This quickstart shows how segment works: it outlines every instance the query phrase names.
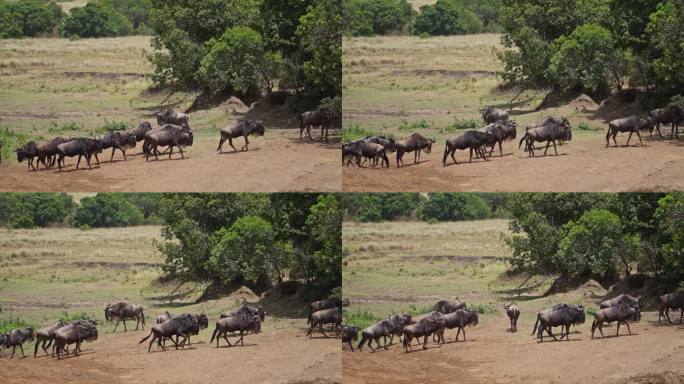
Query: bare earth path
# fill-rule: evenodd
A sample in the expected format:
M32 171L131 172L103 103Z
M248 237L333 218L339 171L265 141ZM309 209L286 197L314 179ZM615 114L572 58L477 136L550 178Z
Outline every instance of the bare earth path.
M623 383L649 383L678 384L684 382L684 326L659 326L652 321L657 318L657 313L647 313L639 324L631 324L633 335L629 337L624 327L625 336L613 337L616 327L604 328L606 338L601 340L590 340L590 327L591 315L587 317L588 322L576 328L580 333L571 333L570 341L538 343L530 334L532 325L519 323L519 333L513 334L508 333L508 319L500 315L473 328L467 328L467 342L453 343L455 331L449 330L445 334L449 343L439 346L431 342L426 352L415 346L413 353L404 353L400 345L392 346L388 351L355 353L344 351L343 356L343 375L345 383L476 383L565 383L592 383L596 384Z
M630 148L605 148L605 139L590 138L557 148L560 156L528 158L526 153L517 149L517 142L504 143L504 158L497 157L498 147L491 161L473 160L473 164L468 164L468 152L457 151L457 165L442 166L444 143L434 144L432 154L423 154L420 165L413 165L413 153L404 155L404 167L397 169L394 154L390 156L390 169L348 168L343 169L343 190L363 192L380 191L439 191L544 192L593 192L668 191L684 189L684 141L657 140L644 137L644 147L633 146L633 140ZM624 145L627 137L619 136L617 144ZM553 155L553 147L548 152ZM543 155L543 150L537 153Z
M192 347L181 350L168 349L163 353L153 346L152 353L147 353L147 343L138 344L139 339L147 335L147 331L132 332L101 336L96 342L86 344L82 355L76 358L72 357L59 361L48 357L17 359L0 358L0 382L6 384L47 383L96 384L133 383L305 383L325 384L341 382L340 365L339 339L309 339L304 337L304 331L284 330L268 330L258 335L247 335L244 347L218 348L208 345L213 325L194 338Z
M291 138L297 136L295 130L280 130L268 132L265 138L250 138L250 152L233 153L227 144L222 155L215 153L218 137L196 137L193 146L186 149L186 160L180 160L180 156L175 152L172 160L168 160L168 156L161 156L159 161L146 162L141 153L142 143L129 152L137 155L128 157L128 161L124 162L120 152L115 155L113 164L109 163L110 149L98 156L103 163L101 167L88 170L85 161L81 161L81 170L75 172L76 158L67 159L68 168L60 174L56 169L44 170L41 165L39 172L27 172L26 163L0 167L0 191L11 191L103 192L110 191L143 192L231 192L254 191L266 192L289 191L340 191L339 146L308 142L301 143ZM242 145L242 138L233 143L239 149Z

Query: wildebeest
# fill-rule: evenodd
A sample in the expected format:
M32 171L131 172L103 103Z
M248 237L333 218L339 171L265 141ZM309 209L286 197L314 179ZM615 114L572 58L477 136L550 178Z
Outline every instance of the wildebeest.
M611 299L600 302L600 309L616 306L625 305L629 306L636 305L641 307L641 296L635 297L625 294L621 294Z
M131 132L120 132L111 132L104 135L103 137L99 138L102 143L102 149L104 150L110 148L112 149L110 160L112 163L116 149L119 149L122 153L125 161L126 159L126 149L135 147L137 143L136 136Z
M235 152L239 151L233 146L232 139L239 137L244 137L245 143L241 150L249 150L248 147L249 143L248 136L253 135L264 136L265 130L262 121L256 121L240 119L235 125L221 129L220 136L221 134L220 142L216 152L222 153L222 147L226 140L229 140L229 145L233 148Z
M198 334L199 330L199 326L193 319L192 315L188 314L183 314L172 318L160 324L156 324L152 327L149 335L139 341L139 344L142 343L152 336L148 348L148 352L151 352L151 347L155 340L158 342L158 346L164 351L165 347L162 343L162 339L169 338L174 344L176 349L183 346L187 338L191 334ZM182 343L177 342L181 336L184 339ZM172 336L177 336L175 341Z
M512 333L518 332L517 331L517 322L520 315L520 311L518 307L515 303L506 303L508 304L504 304L504 309L505 309L510 321L510 328Z
M389 169L389 160L386 154L387 152L386 148L382 145L365 139L361 139L343 146L343 155L347 155L349 158L353 157L356 165L361 167L361 157L371 160L372 167L375 168L379 158Z
M569 330L571 325L580 324L584 323L585 317L584 307L581 305L571 306L573 305L564 305L555 306L552 309L539 312L533 330L533 335L536 331L540 342L543 342L543 332L545 331L555 340L559 340L553 335L552 328L561 325L561 341L564 337L569 341ZM566 331L564 335L564 330Z
M427 154L431 153L432 147L436 140L426 138L416 132L407 138L396 142L396 155L397 167L400 167L400 162L403 166L403 155L406 153L414 152L414 164L420 163L420 155L422 150Z
M58 159L57 161L60 172L65 164L65 157L71 157L78 156L77 166L76 169L79 169L81 158L85 156L89 169L92 169L91 164L91 158L94 156L99 166L99 159L97 154L102 152L102 140L83 138L78 138L73 140L59 144L57 147Z
M51 325L40 329L36 331L35 335L36 341L34 351L34 357L36 357L39 344L44 351L47 356L48 353L47 348L51 346L53 342L55 335L56 331L63 326L67 325L67 323L62 321L58 321Z
M252 303L248 304L244 303L237 308L230 310L224 312L220 314L220 318L229 317L239 315L242 313L246 313L250 315L255 315L259 317L261 321L265 321L265 312L262 306Z
M171 315L168 311L166 311L162 314L157 316L155 320L155 324L160 324L174 317L175 316Z
M90 320L81 320L79 321L75 321L56 330L54 340L53 351L56 351L59 360L61 357L61 353L66 351L66 346L75 343L74 354L76 357L80 351L80 346L83 341L93 341L98 339L97 322Z
M327 335L323 329L323 325L331 324L335 330L339 333L340 328L342 319L341 313L341 309L339 307L335 307L322 310L315 312L311 315L311 323L306 335L310 337L314 328L318 327L321 333L327 338Z
M373 352L375 350L372 345L372 341L376 341L377 349L381 348L379 341L380 338L384 338L384 348L386 351L388 347L387 338L392 336L395 327L394 323L389 320L382 320L362 330L361 335L361 339L357 347L360 352L366 342Z
M456 150L463 150L470 149L470 158L469 162L472 162L473 152L474 150L477 155L479 153L482 158L486 161L487 159L482 148L487 143L496 142L493 136L487 133L471 130L469 130L460 135L447 139L445 146L445 149L442 162L444 167L446 167L448 158L450 155L455 164L459 164L455 158L455 154Z
M496 143L498 143L499 148L500 152L500 156L503 157L502 146L502 142L507 141L514 140L517 135L517 123L513 121L509 120L502 120L494 123L490 124L485 127L480 129L479 132L485 133L491 135ZM495 147L492 143L489 153L489 157L491 157Z
M342 327L342 333L341 337L343 345L347 344L353 353L354 350L352 342L355 341L358 336L358 330L356 326L352 326L344 325Z
M654 128L662 139L663 136L660 129L660 124L672 124L671 137L678 137L679 126L684 120L684 110L682 107L675 105L671 105L665 108L653 110L648 113L647 118L653 124L650 128L650 133L652 136Z
M14 329L8 333L5 339L4 344L7 348L12 347L12 354L10 358L13 358L15 353L16 347L19 346L23 357L25 356L23 349L23 343L34 340L34 332L32 328L28 327L29 328Z
M181 154L181 156L184 160L183 146L193 146L193 131L187 126L182 126L167 124L162 127L158 130L153 130L146 133L143 149L146 154L146 161L149 161L150 152L154 154L156 160L158 160L158 147L164 147L168 146L170 150L169 155L170 160L173 152L173 147L177 147Z
M118 326L119 322L123 322L125 331L127 331L125 320L128 319L136 319L136 331L141 323L144 330L145 326L145 321L144 310L142 306L138 305L121 302L118 303L114 305L108 304L105 309L105 319L108 321L112 321L116 318L116 323L113 332L115 332Z
M466 303L457 299L455 300L440 300L433 306L433 310L441 313L446 314L454 312L460 309L466 309L467 307Z
M559 125L555 119L545 119L543 125L526 127L526 132L519 144L519 148L525 141L528 155L534 157L534 142L545 142L547 143L544 155L547 154L550 144L553 143L556 156L558 156L556 141L572 141L572 131L570 123L566 118L562 118Z
M672 323L669 316L669 309L680 309L680 325L682 324L682 320L684 317L684 292L675 292L677 293L666 294L659 297L660 302L659 305L659 323L663 316L667 319L669 323Z
M653 123L633 115L628 117L614 120L609 123L609 127L606 136L606 147L608 147L611 136L616 147L618 147L616 140L617 134L621 132L624 133L629 132L629 136L625 146L629 146L629 142L633 134L636 133L642 147L643 143L641 138L640 131L651 127Z
M173 109L165 109L165 110L153 113L157 119L157 123L161 126L166 124L170 124L182 126L189 127L188 121L189 119L187 114L179 112L174 111Z
M38 143L32 141L26 144L24 147L16 149L17 159L20 163L27 160L29 170L33 168L34 172L36 169L33 163L34 158L37 158L36 165L39 163L43 163L44 167L47 169L51 168L56 160L58 153L58 146L72 140L71 138L63 137L57 137L52 140Z
M423 318L417 323L406 326L403 331L403 346L405 353L412 349L411 343L414 338L424 337L423 344L423 350L427 349L427 341L429 336L435 333L439 334L446 325L446 321L444 315L438 312L435 312Z
M496 108L489 106L480 111L484 120L486 124L491 124L503 120L508 120L509 116L509 113L501 109Z
M306 111L300 115L300 140L303 140L303 132L305 131L310 140L313 140L310 131L311 128L321 127L321 141L325 140L328 143L328 133L332 120L332 114L327 110L323 109L319 109L315 111Z
M247 331L252 330L257 334L260 330L260 319L258 315L252 315L247 312L243 312L237 315L228 317L222 317L216 322L216 326L210 341L211 344L216 337L216 347L219 348L219 339L222 335L229 347L233 346L228 339L228 332L232 333L239 332L240 339L233 344L236 345L239 343L244 347L244 335Z
M394 336L398 336L401 342L401 337L404 327L412 323L412 316L407 314L398 315L394 314L389 316L388 320L393 324L393 329L390 336L390 341L389 345L392 345Z
M202 313L198 315L190 314L190 317L193 322L198 325L200 330L208 327L208 319L206 314ZM161 324L170 319L176 317L167 311L165 313L157 316L155 320L155 324ZM191 345L190 340L190 333L186 337L188 345ZM165 338L162 338L161 343L165 346Z
M478 325L479 319L479 313L476 311L472 311L464 309L460 309L444 315L445 323L445 328L451 329L458 328L456 337L454 341L458 341L460 333L463 332L463 342L466 338L465 333L465 327L469 325L475 326ZM436 334L438 338L441 342L444 342L443 330Z
M145 137L145 134L153 129L150 123L148 122L141 122L138 127L129 131L128 132L128 133L132 133L135 137L137 142L143 141Z
M29 172L32 168L35 172L36 169L33 163L34 159L38 156L37 153L37 146L34 141L30 141L22 147L15 150L17 157L17 161L20 163L27 160L27 162Z
M615 321L618 321L616 336L619 335L620 324L623 323L627 325L629 334L631 335L631 330L629 324L630 321L640 321L641 315L639 307L635 305L629 306L623 305L621 306L615 306L601 309L596 312L592 324L592 333L591 337L593 340L595 330L598 329L603 337L602 327L603 323L611 323Z
M342 308L342 300L338 298L331 298L329 299L316 301L309 304L309 312L307 320L307 324L311 323L313 313L326 309L338 307L338 308Z

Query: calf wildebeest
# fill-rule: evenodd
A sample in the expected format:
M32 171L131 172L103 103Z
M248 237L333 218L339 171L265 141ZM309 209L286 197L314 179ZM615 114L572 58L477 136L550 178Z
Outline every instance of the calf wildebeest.
M433 306L433 310L441 313L446 314L454 312L460 309L467 309L466 303L457 299L455 300L440 300Z
M629 306L636 305L641 307L641 296L635 297L625 294L621 294L611 299L600 302L600 309L616 306L625 305Z
M220 142L216 152L222 153L222 147L226 140L228 140L230 145L236 153L238 150L233 146L232 139L239 137L244 137L245 143L241 150L248 150L249 141L248 138L251 135L263 136L265 132L265 129L262 121L258 121L244 120L240 119L235 125L221 129L220 136L221 134Z
M519 144L519 149L523 142L525 142L528 155L534 157L534 142L545 142L547 143L544 155L547 154L550 144L553 143L556 156L558 156L556 141L572 141L572 131L570 123L566 118L562 118L560 125L553 119L548 119L544 120L544 124L539 126L531 126L526 128L526 132Z
M427 349L427 342L429 336L435 333L439 334L442 331L446 324L445 316L438 312L433 312L432 314L423 318L418 323L405 326L403 332L403 346L405 353L412 349L411 343L414 338L424 337L423 344L423 350Z
M653 124L650 128L650 133L652 136L654 128L662 139L663 136L660 129L660 124L672 124L671 137L678 137L679 126L684 120L684 110L682 107L675 105L671 105L665 108L653 110L648 113L647 118Z
M105 319L108 321L112 321L116 318L116 323L113 332L116 332L119 322L123 322L125 331L127 331L125 320L128 319L136 319L136 331L141 323L144 330L145 326L145 321L144 310L142 306L138 305L121 302L114 305L108 304L105 309Z
M432 147L436 140L426 138L416 132L407 138L396 142L396 155L397 167L400 167L400 162L403 166L403 155L406 153L414 152L414 164L418 164L420 161L420 155L422 150L427 154L431 153Z
M596 312L592 324L592 333L591 337L593 340L595 330L598 329L603 337L602 327L603 323L611 323L615 321L618 321L616 336L620 335L619 334L620 323L626 324L630 335L631 335L631 330L629 324L630 321L640 321L641 315L639 307L635 305L629 306L623 305L621 306L617 306L601 309Z
M608 147L611 136L616 147L618 147L616 140L617 134L621 132L624 133L629 132L629 136L625 146L628 147L632 136L635 132L639 140L642 147L643 143L641 138L640 131L649 128L653 123L633 115L628 117L614 120L609 123L609 127L606 136L606 147Z
M479 313L476 311L472 311L464 309L459 309L457 311L444 315L445 323L445 328L451 329L458 328L456 338L455 336L455 341L459 341L459 336L462 331L463 334L463 341L466 341L465 331L465 327L469 325L475 326L478 325L479 319ZM437 338L443 343L445 341L443 334L444 328L440 332L436 333Z
M543 332L546 331L555 341L559 340L553 335L552 328L557 326L561 326L561 341L564 337L569 341L569 330L571 325L584 323L585 317L584 307L581 305L574 306L568 305L561 305L548 310L539 312L533 330L533 334L537 331L537 336L542 343L543 341Z
M338 334L339 333L342 319L341 313L341 309L339 307L335 307L318 311L313 313L311 317L310 327L309 328L306 335L311 338L312 332L315 327L318 327L320 332L327 338L327 335L323 329L323 325L331 324Z
M53 342L55 335L56 331L63 326L67 325L67 323L62 321L58 321L52 325L40 329L35 333L36 341L34 351L34 357L38 356L37 355L37 351L40 344L41 347L47 356L48 354L47 348L51 346Z
M106 134L102 137L98 138L102 143L102 148L103 150L111 148L112 150L110 162L113 162L113 157L117 148L122 152L125 161L126 159L126 149L136 147L137 141L135 134L131 132L116 132L111 132Z
M307 320L307 324L310 324L313 313L326 309L335 308L335 307L342 308L342 300L338 298L332 298L330 299L322 300L313 302L309 304L309 312Z
M321 141L325 140L328 143L328 133L332 120L332 116L330 112L324 109L319 109L315 111L306 111L300 115L300 140L303 140L303 132L305 131L310 140L313 140L310 131L311 128L321 127Z
M508 120L509 116L509 113L501 109L495 108L490 106L480 110L480 111L484 120L486 124L491 124L503 120Z
M181 154L181 156L184 160L183 146L193 146L193 131L187 126L182 126L167 124L160 129L147 132L145 135L145 141L143 147L143 149L146 154L146 161L149 161L150 152L154 154L156 160L158 160L158 147L164 147L168 146L170 150L169 155L170 160L175 146L178 148Z
M137 142L143 141L145 138L145 134L153 129L150 123L148 122L141 122L138 127L129 131L128 132L128 133L132 133L135 137Z
M445 168L447 165L447 160L450 155L455 164L459 164L455 158L455 154L456 150L463 150L470 149L470 158L469 162L472 162L473 152L474 150L476 154L480 154L483 159L487 162L487 159L482 148L485 144L495 142L494 137L488 133L484 133L472 130L470 130L458 136L452 137L446 140L445 149L442 163Z
M512 333L518 332L517 331L517 322L520 315L520 311L518 307L515 303L507 303L503 305L505 310L510 321L510 328Z
M157 123L161 126L166 124L170 124L182 126L189 127L188 121L189 119L187 114L179 112L174 111L173 109L165 109L165 110L153 113L157 119Z
M412 323L412 316L407 314L398 315L394 314L389 316L388 320L393 324L393 329L390 336L390 341L389 345L391 346L393 344L393 340L394 336L398 336L401 342L401 337L404 327Z
M658 322L660 323L661 319L663 316L667 319L670 324L672 323L669 316L669 309L680 309L680 325L682 324L682 320L684 317L684 292L675 292L677 293L666 294L659 297L660 302L659 305L659 318Z
M220 318L216 323L216 326L210 341L211 344L216 337L216 347L219 348L219 339L221 335L230 347L239 343L244 347L244 335L247 331L252 330L257 334L260 330L260 319L258 315L252 315L246 312L243 312L238 315ZM232 345L228 339L228 332L234 333L239 332L240 339L233 344Z
M22 357L26 357L23 350L23 343L34 340L34 332L32 328L28 327L29 328L14 329L8 333L5 339L4 344L7 348L12 347L12 354L10 358L13 358L15 353L16 347L19 346L22 353Z
M503 157L502 146L502 142L513 140L517 137L517 123L510 120L502 120L488 125L485 127L480 129L479 132L485 133L491 135L495 143L490 146L489 157L492 156L495 146L494 144L498 143L501 158ZM485 145L489 145L487 142Z
M357 347L360 352L366 342L373 352L374 351L381 348L379 341L380 338L384 338L384 348L386 351L388 347L387 338L391 336L395 328L394 323L389 320L382 320L362 330L361 335L361 339ZM372 341L376 342L377 347L375 350L372 345Z
M74 356L77 356L80 351L80 346L83 341L93 341L98 339L98 333L95 321L76 321L60 328L55 331L54 343L53 350L56 351L58 359L62 358L60 353L64 352L68 354L66 351L66 346L75 343Z
M78 156L77 166L76 169L79 169L81 158L85 156L89 169L92 169L91 164L91 158L94 156L99 166L99 159L97 154L102 152L102 141L96 139L82 138L79 138L57 145L58 159L57 161L60 172L65 164L65 157L71 157Z
M352 326L344 325L342 327L342 333L341 337L343 345L347 344L353 353L354 350L352 342L355 341L358 336L358 330L356 326Z
M382 159L382 164L385 164L389 169L389 160L386 154L387 150L383 145L367 140L361 139L345 145L343 148L343 155L346 153L348 157L354 157L356 166L361 166L361 156L370 160L373 168L377 166L378 159Z
M176 349L183 346L187 338L191 334L197 334L199 331L199 325L195 322L190 314L183 314L168 320L161 324L156 324L152 327L149 335L139 341L139 344L142 343L152 336L148 348L148 354L151 350L151 347L155 340L158 342L158 347L165 351L165 347L162 343L162 339L169 338L174 344ZM177 343L180 336L184 339L182 343ZM177 336L175 341L172 336Z

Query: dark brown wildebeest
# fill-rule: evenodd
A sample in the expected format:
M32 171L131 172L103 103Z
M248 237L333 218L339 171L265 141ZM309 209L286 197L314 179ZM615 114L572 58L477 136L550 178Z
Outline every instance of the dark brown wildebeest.
M457 334L454 341L458 341L460 333L463 332L463 342L466 338L465 333L465 327L469 325L475 326L478 325L479 317L479 313L476 311L471 311L464 309L459 309L457 311L444 315L445 323L445 328L451 329L458 328ZM437 339L443 343L445 342L443 334L444 328L440 332L436 332Z
M199 326L193 319L192 315L188 314L182 314L168 320L161 324L155 324L151 329L150 334L139 341L139 344L145 342L150 336L154 336L150 341L148 348L148 354L151 350L151 346L157 340L158 347L165 351L165 345L161 343L163 339L168 338L173 342L176 349L180 346L182 348L190 334L198 334L199 330ZM178 343L179 337L183 337L183 343ZM177 336L175 341L172 336Z
M156 116L158 125L161 126L168 124L170 124L188 127L189 129L189 118L187 114L179 112L177 112L172 109L165 109L165 110L153 113Z
M652 137L654 128L662 139L663 136L660 129L660 124L672 124L671 138L678 137L679 126L684 120L684 110L682 107L675 105L671 105L665 108L653 110L648 113L647 118L654 125L650 127L650 133Z
M98 139L102 141L102 148L103 150L111 148L112 150L110 162L113 162L113 158L116 149L119 149L122 153L125 161L126 159L126 149L136 147L137 141L135 134L131 132L111 132L106 134L102 137Z
M254 315L259 316L261 322L265 320L265 312L262 306L254 303L243 303L237 308L230 310L224 312L220 314L220 318L229 317L239 315L243 313L254 316Z
M372 141L364 139L360 139L343 146L343 156L351 159L353 158L356 165L362 167L361 158L370 160L373 168L375 168L379 159L381 159L383 164L389 168L389 160L386 154L387 152L386 148L382 145Z
M509 113L501 109L495 108L490 106L480 110L480 111L484 120L486 124L490 124L494 123L498 121L504 121L509 119Z
M261 326L261 322L258 315L252 315L247 312L243 312L234 316L220 318L216 323L216 326L210 341L211 344L216 337L216 347L219 348L219 338L223 337L230 347L239 343L244 346L244 334L250 330L256 333L260 332ZM228 339L228 333L234 334L238 331L240 339L233 344L232 345Z
M451 313L461 309L467 309L466 303L457 299L455 300L441 300L436 303L433 307L433 311L439 312L445 314Z
M307 320L307 324L310 324L313 313L326 309L337 307L342 308L342 300L338 298L332 298L330 299L322 300L313 302L309 304L309 312Z
M382 320L366 328L361 331L361 339L357 347L358 351L362 351L363 345L367 342L369 348L373 351L381 348L379 341L380 338L384 338L384 348L386 351L388 347L387 338L392 336L396 325L389 320ZM372 341L376 342L377 347L375 350L372 345Z
M533 336L536 331L540 342L543 342L543 332L546 331L555 341L559 340L552 334L552 327L561 326L561 341L564 337L569 341L569 330L571 325L582 324L585 320L585 316L584 307L581 305L574 306L562 304L551 309L539 312L533 330Z
M96 139L82 138L79 138L57 145L58 160L57 160L60 173L65 164L65 157L71 157L78 156L78 160L76 169L79 169L81 158L85 156L89 169L92 169L91 164L91 158L94 156L98 165L99 165L99 159L97 154L102 152L102 141Z
M158 315L155 319L155 324L160 324L174 317L174 316L167 311L165 311L164 314Z
M353 353L354 350L352 342L356 340L358 337L358 330L356 326L352 326L344 325L342 327L342 335L341 337L342 341L342 345L347 344Z
M388 320L393 324L393 329L390 337L390 341L389 345L391 346L393 343L393 337L398 336L401 342L401 337L404 327L408 325L412 324L413 320L411 315L406 314L398 315L394 314L389 316Z
M626 294L621 294L611 299L600 302L600 309L616 306L625 305L629 306L636 305L641 308L641 296L634 297Z
M510 329L512 333L518 332L517 331L517 322L520 315L520 311L518 307L515 303L507 303L503 305L505 309L510 321Z
M53 166L58 154L58 145L71 141L71 138L63 137L57 137L52 140L38 143L32 141L28 143L23 147L16 150L18 162L22 162L27 159L29 169L37 170L33 164L33 159L37 158L36 164L41 163L44 165L45 169L49 169Z
M167 124L160 129L147 132L145 135L145 143L144 141L143 149L146 154L146 161L149 161L150 152L154 154L156 160L158 160L158 147L169 147L169 158L170 160L173 152L173 147L177 147L181 154L181 156L184 160L183 146L193 146L193 132L189 127Z
M55 335L56 331L63 326L67 325L67 323L62 321L58 321L52 325L39 329L36 333L36 341L34 351L34 357L37 357L37 352L39 344L47 356L49 354L47 348L51 346L53 342Z
M17 161L20 163L26 160L27 162L29 172L33 169L33 171L37 171L33 163L34 159L38 156L37 151L37 146L34 141L30 141L22 147L15 150L17 157Z
M428 139L417 133L415 133L407 138L396 142L396 149L397 151L396 155L397 167L403 166L403 155L406 153L414 152L414 164L418 164L420 161L420 155L422 150L427 154L431 153L432 147L436 140Z
M631 335L631 330L629 324L630 321L639 322L641 317L641 311L637 305L628 306L624 305L600 309L595 313L593 322L592 323L592 334L591 338L593 339L595 330L598 329L603 337L602 327L603 323L611 323L615 321L618 321L616 336L620 335L619 334L620 323L626 324L630 335Z
M424 337L423 344L423 350L427 349L427 345L428 337L433 334L438 334L443 331L443 330L446 325L446 321L444 315L438 312L433 312L428 316L424 317L418 322L404 327L403 332L403 347L406 353L413 349L412 348L411 343L414 338L419 339L420 337Z
M445 146L445 150L442 163L444 167L446 167L448 158L450 155L455 164L459 164L455 158L455 154L456 150L463 150L470 149L470 158L469 162L472 162L473 152L474 150L477 157L478 153L486 162L487 160L483 150L484 145L488 143L495 142L494 136L487 133L477 132L479 131L470 130L458 136L447 139Z
M114 305L108 304L105 309L105 319L108 321L112 321L116 318L116 323L113 332L116 332L119 322L123 322L125 331L127 331L125 320L128 319L136 319L136 332L141 324L143 330L145 327L145 321L144 310L142 306L138 305L120 302Z
M632 136L635 132L640 142L640 146L644 146L641 138L640 131L651 127L653 123L648 121L645 119L634 116L630 116L628 117L614 120L609 123L609 127L606 136L606 147L608 147L611 136L616 147L618 147L616 140L617 133L624 133L629 132L629 137L625 146L628 147Z
M553 143L556 156L558 156L556 144L557 141L572 141L572 129L570 123L566 118L562 118L562 123L558 124L553 120L544 120L545 124L540 126L531 126L526 128L526 132L520 142L519 149L523 142L523 140L526 144L526 150L528 151L528 155L534 157L534 142L545 142L547 143L544 155L547 154L550 144Z
M339 335L342 318L341 314L341 310L338 306L333 308L325 309L320 311L314 312L311 317L311 321L310 326L306 334L308 336L311 338L312 332L315 327L318 327L320 332L327 338L327 335L323 329L323 325L331 324L334 329Z
M198 325L200 330L208 327L208 319L206 314L202 313L198 315L190 314L192 321ZM161 324L170 319L176 317L167 311L165 313L157 316L155 320L155 324ZM190 333L187 336L187 341L188 345L191 345L190 338ZM165 347L165 338L162 338L161 342Z
M491 135L498 145L500 152L500 156L503 157L502 146L502 142L513 140L517 137L517 122L510 120L501 120L483 127L478 131L484 133ZM492 157L495 145L491 145L489 153L489 157Z
M241 150L249 150L248 148L249 142L247 137L253 134L260 136L264 136L265 130L262 121L258 121L244 120L240 119L234 126L223 128L220 133L221 137L217 152L223 153L222 148L226 140L228 140L230 146L234 149L235 153L239 151L233 146L232 139L239 137L244 137L245 143Z
M58 359L60 360L62 351L68 355L66 347L71 344L76 344L74 351L74 356L78 356L78 354L81 350L80 346L83 341L92 341L97 340L98 336L97 326L97 322L90 320L79 320L66 325L56 330L55 333L53 348L53 356L56 350Z
M675 309L673 310L680 309L680 320L679 322L681 326L684 315L684 292L675 292L677 293L666 294L659 297L660 302L659 307L659 318L658 322L660 323L661 319L663 316L667 319L670 324L672 323L669 316L669 309Z
M145 134L153 129L150 123L148 122L141 122L138 127L134 129L128 131L128 133L132 133L135 137L137 142L143 141L145 138Z
M16 347L19 346L23 357L25 356L23 349L23 343L34 340L34 333L32 328L28 327L29 328L14 329L8 333L5 339L4 344L7 348L12 347L12 354L10 358L13 358L15 353Z
M300 115L300 141L303 140L303 132L305 131L310 140L313 140L310 131L311 128L321 127L321 141L325 140L328 143L328 134L329 128L332 122L332 116L329 110L319 109L315 111L306 111Z

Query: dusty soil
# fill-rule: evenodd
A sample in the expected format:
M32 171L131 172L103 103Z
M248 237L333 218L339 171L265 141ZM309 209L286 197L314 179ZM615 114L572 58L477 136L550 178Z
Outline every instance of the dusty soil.
M624 147L627 137L619 134L617 141L620 147L605 148L605 139L590 138L558 147L559 156L553 156L553 148L549 149L549 156L543 156L543 150L536 152L539 157L531 158L517 147L518 142L504 143L504 158L498 157L498 147L490 161L477 160L468 165L469 153L457 150L457 165L442 166L442 158L445 148L443 143L436 143L431 154L422 153L420 165L413 165L413 153L403 155L405 167L397 168L394 154L390 155L390 169L346 168L342 171L343 191L358 192L389 191L436 191L543 192L595 192L668 191L684 189L684 141L644 138L644 148L634 146L634 137L629 148Z
M284 383L309 383L324 384L341 382L339 339L309 339L304 337L304 331L282 330L268 330L263 333L246 337L244 347L227 347L217 348L208 344L211 332L205 329L200 335L194 338L192 347L181 350L168 349L164 352L153 348L151 353L147 353L147 343L138 344L139 339L147 335L147 331L131 332L102 336L95 342L86 344L82 356L58 360L47 357L16 359L12 360L5 358L0 359L0 382L7 384L46 383L50 382L79 384L88 383L106 384L115 383Z
M220 155L215 152L219 137L196 137L194 145L185 150L185 161L176 152L170 161L167 156L161 156L157 162L152 159L147 164L142 153L142 143L128 153L134 153L124 162L121 154L118 150L113 163L109 163L111 153L108 149L99 156L102 165L89 170L83 159L79 172L75 170L77 158L67 159L67 168L60 174L56 169L46 170L41 166L39 172L27 172L27 163L0 166L0 191L102 192L113 191L139 192L260 192L313 191L340 191L339 144L324 145L319 142L299 142L296 130L271 131L263 138L250 138L250 152L233 153L227 142L224 147L224 153ZM242 138L233 142L238 150L242 145Z
M538 343L530 334L533 325L519 323L519 333L513 334L507 331L509 324L504 314L474 328L468 328L466 342L453 343L455 331L447 331L448 343L440 346L430 342L426 351L414 346L414 352L405 354L400 345L391 346L389 350L371 353L366 350L362 353L345 351L342 355L342 372L345 383L498 383L642 383L675 384L684 383L684 326L659 326L653 321L657 313L644 314L641 323L631 324L633 336L627 336L627 329L620 328L621 336L614 337L616 327L604 328L605 339L590 340L590 323L580 325L570 336L570 341Z

